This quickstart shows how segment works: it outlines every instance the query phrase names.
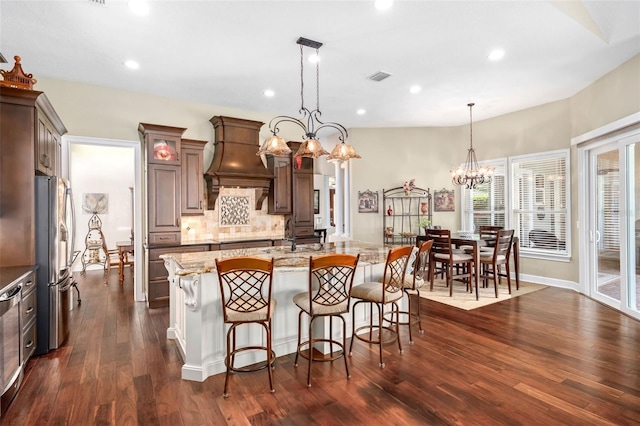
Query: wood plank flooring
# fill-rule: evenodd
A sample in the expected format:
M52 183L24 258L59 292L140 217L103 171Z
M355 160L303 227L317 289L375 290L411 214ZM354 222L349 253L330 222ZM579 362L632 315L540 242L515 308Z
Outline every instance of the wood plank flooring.
M229 399L222 398L224 374L211 377L203 383L180 380L181 360L173 342L166 339L168 309L148 310L143 303L133 302L131 276L128 269L123 287L119 286L117 273L113 272L105 285L100 271L88 271L85 277L77 277L83 302L71 312L71 334L65 345L58 350L30 360L23 387L0 423L4 425L246 425L250 424L307 425L395 424L400 425L541 425L625 425L640 424L640 323L573 291L550 288L471 311L463 311L422 299L424 335L414 334L415 345L408 345L406 332L402 334L404 353L399 355L396 345L385 346L385 370L377 366L377 348L355 341L353 357L349 359L352 379L346 380L343 361L313 365L311 389L306 387L306 360L295 369L292 355L279 357L274 374L276 393L269 393L266 371L232 376Z

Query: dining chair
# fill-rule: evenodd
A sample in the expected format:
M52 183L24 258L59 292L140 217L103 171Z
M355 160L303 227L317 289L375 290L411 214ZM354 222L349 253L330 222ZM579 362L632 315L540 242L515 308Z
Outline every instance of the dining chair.
M307 387L311 386L311 374L312 362L319 361L333 361L341 357L344 359L347 378L351 378L346 358L346 323L342 314L348 313L350 309L350 297L359 255L335 254L310 257L309 268L308 291L297 294L293 297L293 301L300 309L298 317L298 339L297 350L294 364L297 368L299 355L308 360ZM313 322L319 318L329 318L329 331L328 338L313 338ZM335 340L333 332L333 318L339 318L342 322L342 341ZM303 313L309 317L308 328L308 340L301 343L302 329L301 325ZM316 343L328 343L330 348L330 356L321 353L314 355ZM339 350L334 353L334 344ZM307 353L303 352L304 346L308 349Z
M273 260L245 256L229 258L223 260L215 259L216 266L220 289L224 324L230 324L226 334L226 354L225 358L226 372L223 397L227 397L230 372L251 372L266 368L268 372L270 391L275 392L271 371L274 366L275 353L272 349L272 319L277 302L272 297ZM258 324L262 326L266 337L262 346L258 343L238 348L236 338L236 329L240 326L247 324ZM234 367L235 355L245 351L265 351L267 361L243 367Z
M479 278L483 280L484 288L488 284L488 280L491 279L494 281L495 293L496 299L498 296L498 291L499 277L503 276L507 278L509 294L511 294L511 283L509 261L509 257L511 249L514 230L505 230L503 229L496 232L495 245L491 252L480 252L480 273ZM506 273L501 272L501 265L505 265Z
M480 247L480 250L488 251L492 251L495 244L498 232L505 228L502 226L480 225L478 229L479 231L479 237L481 241L484 241L484 246Z
M404 281L409 258L413 250L413 246L405 246L392 249L388 252L382 282L365 282L352 288L351 297L358 300L353 304L352 313L352 324L355 324L356 307L360 304L369 304L370 308L369 324L354 329L349 351L351 357L354 340L358 339L371 344L379 344L379 366L384 369L383 354L383 345L397 341L400 353L403 353L399 336L399 325L397 320L399 316L399 308L397 302L403 297ZM384 307L391 304L393 323L388 326L384 326ZM378 322L374 325L373 310L374 304L377 308L378 314ZM363 336L367 333L357 334L363 330L368 331L369 337ZM373 331L377 332L377 336L374 336ZM387 337L383 336L387 331Z
M451 242L451 235L450 230L426 230L427 238L433 241L431 251L429 267L430 290L433 291L434 277L436 269L436 263L440 262L445 271L445 281L450 290L450 296L453 296L453 281L460 280L467 283L467 291L472 292L472 281L475 271L474 259L473 255L465 253L454 252ZM454 274L454 266L461 268L456 268L456 274Z

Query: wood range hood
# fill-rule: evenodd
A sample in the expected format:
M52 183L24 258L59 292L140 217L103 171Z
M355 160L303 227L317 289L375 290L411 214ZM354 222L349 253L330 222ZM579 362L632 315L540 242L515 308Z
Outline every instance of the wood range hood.
M261 210L263 201L268 195L273 175L264 165L260 157L255 154L259 148L259 132L264 123L257 121L221 116L214 116L210 120L214 128L214 155L211 165L204 175L207 184L208 202L208 209L213 210L221 188L228 187L250 188L255 190L255 210Z

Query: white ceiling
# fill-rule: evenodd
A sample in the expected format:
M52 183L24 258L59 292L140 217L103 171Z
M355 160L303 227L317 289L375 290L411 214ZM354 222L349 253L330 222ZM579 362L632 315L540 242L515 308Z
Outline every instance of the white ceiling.
M105 6L88 1L0 1L0 52L9 60L1 69L11 69L14 55L21 55L24 72L45 76L249 110L297 116L300 103L299 35L321 42L320 103L324 121L336 121L348 127L446 126L468 123L468 102L475 102L474 121L569 97L640 52L640 1L396 1L392 9L384 13L373 8L372 1L150 1L150 14L144 18L131 13L125 1L106 0ZM315 107L315 67L305 61L305 106ZM486 56L497 46L507 52L502 62L490 62ZM382 70L393 76L381 82L368 81L367 76ZM142 66L135 72L122 66L125 59L136 59ZM421 93L409 94L409 86L421 85ZM267 99L262 92L269 87L277 94ZM368 111L363 116L355 114L360 107Z

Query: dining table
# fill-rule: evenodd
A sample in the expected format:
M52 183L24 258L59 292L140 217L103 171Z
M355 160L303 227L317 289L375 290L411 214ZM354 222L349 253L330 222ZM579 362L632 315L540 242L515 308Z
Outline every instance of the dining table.
M480 264L480 247L487 247L487 242L481 238L479 234L467 234L459 233L460 235L451 237L451 244L456 248L460 248L465 247L465 250L469 251L474 260L474 269L478 268ZM516 285L516 289L519 290L520 279L519 268L519 238L515 235L512 240L511 254L512 254L514 262L514 268ZM476 292L476 300L479 300L478 286L479 288L479 274L474 272L474 281ZM428 237L424 235L418 235L416 238L416 246L420 246L421 243L428 240Z
M129 255L133 255L134 246L133 245L133 241L129 240L130 241L120 241L116 242L116 246L118 250L119 262L119 283L122 285L124 281L124 266L126 265L133 264L133 260L129 259Z

